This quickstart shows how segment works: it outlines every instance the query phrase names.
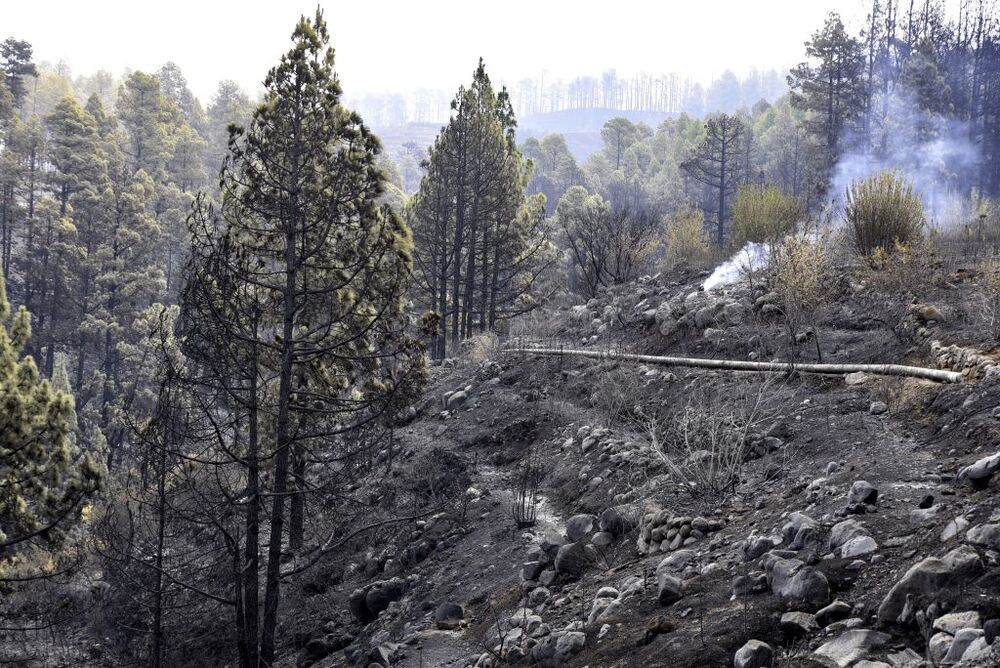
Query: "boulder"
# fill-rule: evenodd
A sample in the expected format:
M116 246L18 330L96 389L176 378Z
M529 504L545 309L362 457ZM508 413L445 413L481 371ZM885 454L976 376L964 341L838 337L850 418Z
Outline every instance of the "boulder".
M664 570L657 573L657 595L659 604L664 606L671 605L679 600L683 597L683 585L682 581Z
M376 617L389 606L389 604L401 598L404 592L406 582L401 578L393 578L393 579L374 583L365 595L365 604L370 613Z
M870 404L869 411L872 415L880 415L885 414L888 410L888 406L885 402L881 401L875 401Z
M591 538L591 543L596 546L601 547L605 547L611 545L614 541L614 536L611 532L601 531L594 534Z
M943 530L940 536L941 542L946 542L958 535L964 532L968 529L970 522L964 517L958 516L951 520L950 520Z
M984 633L982 629L972 628L964 628L957 632L945 657L943 663L956 663L963 659L966 652L974 641L984 637Z
M928 653L934 665L940 665L944 660L953 642L953 635L943 632L938 632L932 636L928 642Z
M592 532L598 519L594 515L584 514L579 514L571 517L566 523L566 534L570 540L576 542L581 540Z
M753 561L781 544L781 539L776 537L751 535L741 544L741 551L745 562Z
M983 488L987 486L991 478L1000 467L1000 451L994 455L982 458L978 460L974 463L960 470L957 477L957 482L961 483L967 480L975 487L979 488Z
M440 604L435 611L434 619L436 627L443 630L451 630L458 629L461 625L464 619L464 611L461 605L448 601Z
M869 535L867 530L859 521L852 519L847 519L836 524L831 530L829 540L829 548L831 552L836 552L849 541L855 538Z
M866 658L871 651L880 649L886 646L891 638L888 634L866 629L854 629L845 632L816 649L815 654L829 659L835 662L837 666L844 668Z
M840 548L840 556L843 558L850 558L862 556L878 551L878 545L874 539L870 536L865 535L863 536L857 536L850 539Z
M591 565L593 560L591 552L587 550L585 543L570 543L559 548L554 561L555 570L574 579L580 577Z
M657 565L656 572L671 572L676 573L682 571L696 559L695 553L691 550L683 549L675 552L666 557Z
M952 635L965 628L982 628L982 621L979 611L966 611L949 613L935 619L932 626L934 630L945 632Z
M780 627L783 632L793 637L798 637L807 635L819 630L819 626L816 621L816 616L808 613L792 611L783 614L780 620Z
M929 557L912 566L892 588L880 604L877 614L878 622L882 625L899 622L909 622L908 615L901 619L908 598L914 599L917 607L922 608L937 600L942 592L951 589L958 589L982 573L983 565L979 556L973 548L963 545L951 551L941 558Z
M848 493L848 503L855 504L861 503L871 505L876 503L878 496L878 489L865 480L859 480L854 482Z
M463 405L468 399L468 394L463 390L459 390L449 395L445 401L446 406L449 410Z
M578 631L571 631L565 633L558 637L555 647L555 655L554 657L556 665L560 665L566 662L569 658L578 653L585 647L586 641L586 637L585 633Z
M810 517L800 512L794 512L789 515L788 520L782 529L782 535L785 543L791 550L800 550L806 546L815 532L818 526L817 522Z
M734 668L771 668L773 662L774 654L772 649L767 643L755 639L751 639L736 652L733 663Z
M966 540L972 544L995 550L1000 550L1000 524L994 523L974 526L966 532Z
M772 592L788 605L802 609L814 610L828 603L830 598L830 586L825 576L817 570L796 559L779 559L772 561L768 571L768 579Z
M540 561L523 562L521 569L521 578L525 581L532 581L537 580L540 575L545 568L546 564Z
M845 619L849 617L853 609L851 605L839 599L832 602L818 611L815 616L818 624L821 628L825 627L835 622Z
M630 509L623 507L609 507L601 515L599 521L599 527L601 531L610 533L617 537L623 535L635 527L634 514Z

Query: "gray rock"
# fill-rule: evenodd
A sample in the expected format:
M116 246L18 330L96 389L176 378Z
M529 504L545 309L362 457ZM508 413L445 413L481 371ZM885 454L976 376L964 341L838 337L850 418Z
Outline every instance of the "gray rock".
M591 538L591 543L596 546L601 547L605 547L612 544L614 541L614 535L606 531L601 531L594 534Z
M818 611L815 616L818 624L821 628L849 617L852 611L852 606L844 601L838 599L832 602Z
M681 580L664 570L657 573L656 577L658 590L657 595L659 604L664 606L671 605L684 597L683 590L683 584Z
M676 551L662 560L658 565L656 569L656 573L665 572L681 572L697 558L693 551L684 549Z
M858 661L865 659L871 651L883 648L888 644L890 638L888 634L866 629L853 629L845 632L816 649L815 654L832 660L840 667L845 668Z
M934 665L940 665L943 661L949 650L953 641L953 637L950 633L940 632L933 635L928 642L928 652Z
M965 544L947 553L943 558L929 557L911 567L886 595L878 608L877 617L880 624L887 624L910 620L900 618L906 606L907 598L915 599L915 605L921 608L936 600L943 591L958 588L983 573L983 563L974 549Z
M859 480L854 482L848 493L848 503L855 504L861 503L871 505L876 503L878 496L878 489L865 480Z
M579 578L590 567L593 561L591 552L587 550L585 543L570 543L559 548L554 562L555 570L572 578Z
M451 409L456 408L464 404L468 399L468 395L464 390L460 390L453 393L448 396L445 402L446 408Z
M464 611L461 605L453 602L444 602L437 607L434 617L435 624L438 629L449 630L453 630L460 627L464 619Z
M853 538L864 536L868 536L868 530L860 523L856 520L852 519L847 519L836 524L831 530L829 540L829 549L834 552L838 551L840 548Z
M618 506L608 508L600 515L599 526L601 531L610 533L617 537L625 534L636 526L635 512L631 508Z
M970 543L994 550L1000 550L1000 524L993 523L989 524L978 525L968 530L966 534L966 540Z
M874 539L870 536L856 536L847 541L840 549L840 554L842 558L851 558L870 554L878 550L878 545Z
M802 609L814 610L828 603L830 598L830 586L825 576L817 570L796 559L777 559L772 562L768 572L768 579L773 593L788 605Z
M594 515L584 514L579 514L569 518L566 523L566 534L572 542L579 541L591 533L598 519Z
M992 619L986 620L983 626L986 636L987 642L992 644L997 637L1000 637L1000 618L994 618Z
M585 647L586 641L586 637L585 633L578 631L570 631L558 637L555 647L555 657L556 665L560 665L579 652Z
M872 402L869 408L869 412L873 415L882 415L888 411L888 407L886 403L882 401L876 401Z
M946 542L958 535L964 532L968 529L970 523L965 517L959 516L948 522L941 534L940 538L941 542Z
M961 661L958 665L962 667L968 667L985 668L988 666L997 666L1000 661L1000 657L994 650L984 637L979 637L974 640L962 654Z
M801 512L794 512L789 515L788 520L782 529L782 535L785 543L791 550L798 550L803 549L807 545L814 534L818 526L815 520Z
M960 470L957 477L958 483L968 480L973 486L981 488L987 486L991 478L1000 467L1000 452L991 456L983 458L968 466Z
M819 626L816 621L816 616L805 612L794 612L788 612L783 614L780 620L780 627L786 634L796 637L807 635L819 630Z
M932 627L936 630L945 632L952 635L965 628L982 628L982 621L979 611L967 611L965 612L955 612L943 615L934 620Z
M772 649L768 644L756 639L751 639L738 650L735 655L733 664L734 668L771 668L773 662L774 654Z
M958 631L955 635L947 654L945 656L944 663L956 663L962 660L966 651L975 640L985 637L982 629L966 628Z
M757 536L751 535L742 543L741 548L744 560L747 562L755 560L771 550L781 544L781 539L770 536Z
M521 578L525 581L532 581L537 580L540 575L545 568L546 564L544 562L536 561L522 563Z

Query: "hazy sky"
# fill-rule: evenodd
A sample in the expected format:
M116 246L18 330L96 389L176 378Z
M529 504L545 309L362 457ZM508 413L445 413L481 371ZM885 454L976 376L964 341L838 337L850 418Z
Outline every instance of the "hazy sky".
M569 78L615 68L621 73L644 72L655 74L675 71L706 82L728 68L741 74L753 67L782 69L802 59L804 42L832 8L838 10L853 27L859 27L869 3L864 0L663 0L644 2L571 0L506 0L491 2L468 0L321 0L337 52L337 68L349 98L368 92L406 91L421 87L451 89L468 80L479 56L483 56L494 79L513 83L524 77ZM169 59L179 64L195 93L207 102L220 79L231 78L256 93L266 72L284 50L298 15L315 11L316 0L4 0L0 15L0 38L10 35L33 43L37 61L66 61L76 74L106 69L117 75L126 68L154 70Z

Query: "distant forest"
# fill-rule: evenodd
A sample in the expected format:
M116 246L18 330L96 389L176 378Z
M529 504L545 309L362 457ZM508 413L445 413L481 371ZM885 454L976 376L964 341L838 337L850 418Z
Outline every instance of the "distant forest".
M654 75L644 73L623 77L611 68L598 77L583 76L567 81L561 79L527 78L507 87L517 116L522 117L551 112L587 109L610 109L623 111L677 113L684 112L696 116L715 111L730 113L761 100L774 100L788 90L783 74L774 70L760 71L754 70L742 79L728 70L707 87L677 73ZM375 127L394 127L410 122L419 123L443 122L448 118L451 94L443 90L419 89L411 93L370 94L349 102Z

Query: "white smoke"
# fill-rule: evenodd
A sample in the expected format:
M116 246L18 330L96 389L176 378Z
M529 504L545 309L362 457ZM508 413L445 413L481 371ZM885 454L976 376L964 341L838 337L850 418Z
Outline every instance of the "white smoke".
M870 150L857 149L846 151L835 167L831 181L831 193L834 205L843 206L846 191L852 182L885 170L897 170L909 180L922 200L931 226L948 227L964 219L968 206L967 193L962 190L978 161L978 150L971 140L968 122L949 119L940 114L922 109L899 94L890 99L888 120L880 135L873 139L874 147Z
M745 246L735 253L732 257L715 268L711 275L703 282L702 289L706 291L734 283L748 273L757 271L765 267L769 260L769 248L764 243L748 242Z

